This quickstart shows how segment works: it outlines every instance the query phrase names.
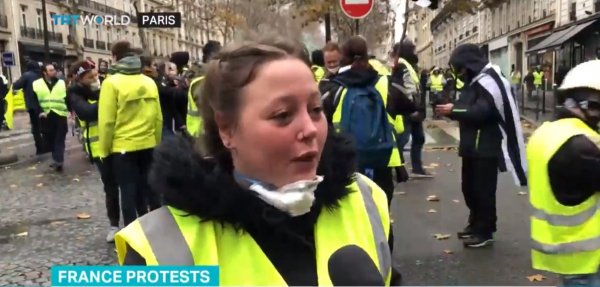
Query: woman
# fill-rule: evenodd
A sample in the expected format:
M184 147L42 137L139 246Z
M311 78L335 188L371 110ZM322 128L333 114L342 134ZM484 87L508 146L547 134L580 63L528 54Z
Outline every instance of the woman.
M68 97L72 111L76 114L80 125L83 130L83 142L85 150L96 165L100 173L104 188L107 213L109 219L110 225L109 231L106 238L107 242L113 242L115 234L119 229L120 211L118 186L110 168L110 157L103 160L99 160L98 133L97 125L98 115L98 104L100 85L97 72L93 62L87 60L74 63L71 68L72 82L68 89Z
M187 141L176 137L157 149L149 183L163 194L167 206L141 218L117 234L116 243L120 264L143 265L220 265L220 285L332 285L327 263L333 253L344 246L354 244L366 251L370 258L355 263L359 266L377 265L376 275L390 283L390 253L386 242L390 227L386 197L382 190L366 177L355 173L355 155L347 140L328 130L317 86L310 68L308 58L301 47L278 40L249 44L222 52L210 62L199 102L205 128L203 138L206 150L200 153Z

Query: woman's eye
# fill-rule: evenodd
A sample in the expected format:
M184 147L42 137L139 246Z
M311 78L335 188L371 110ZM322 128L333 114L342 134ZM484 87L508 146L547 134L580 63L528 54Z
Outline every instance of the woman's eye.
M319 106L312 109L313 114L314 113L319 113L323 112L323 107L321 106Z
M284 122L289 120L291 116L291 113L287 112L282 112L278 113L272 118L279 122Z

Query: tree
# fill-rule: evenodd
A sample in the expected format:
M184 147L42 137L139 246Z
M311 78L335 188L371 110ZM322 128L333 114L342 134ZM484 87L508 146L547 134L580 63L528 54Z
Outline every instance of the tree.
M141 28L138 32L138 33L140 40L141 45L143 49L148 49L149 45L149 44L146 37L145 30L144 32ZM164 4L158 7L160 9L164 9L175 10L175 0L171 0L170 4ZM131 3L136 13L136 17L140 12L140 8L138 7L140 2L140 0L133 0ZM145 12L154 12L154 8L149 11L142 11Z
M69 25L69 35L66 36L70 39L71 44L76 54L77 59L83 59L84 51L84 47L80 44L76 25ZM78 1L68 0L70 1L55 1L54 3L62 10L64 14L74 14L78 15L81 14L81 10L80 10Z

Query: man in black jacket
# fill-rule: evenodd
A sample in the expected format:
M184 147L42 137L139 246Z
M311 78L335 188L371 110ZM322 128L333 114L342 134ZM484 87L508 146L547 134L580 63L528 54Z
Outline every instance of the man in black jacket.
M493 242L493 234L496 230L496 194L498 171L512 170L516 183L526 186L524 145L517 108L510 90L510 83L496 72L477 46L472 44L465 44L456 48L450 58L450 65L465 84L459 100L454 104L436 105L436 113L458 121L460 130L459 156L462 157L462 190L466 204L470 211L467 227L457 235L463 240L464 247L481 247L489 245Z
M7 103L5 101L6 94L8 93L8 84L9 86L8 80L4 75L0 74L0 131L3 129L4 125L4 120L5 120L4 116L6 112L6 108L5 108Z
M31 132L33 135L37 155L47 152L47 150L42 140L40 120L39 116L42 111L37 97L33 90L33 82L41 77L41 68L38 62L31 61L27 63L27 70L13 85L12 89L14 94L18 90L23 89L26 107L30 117L31 128Z

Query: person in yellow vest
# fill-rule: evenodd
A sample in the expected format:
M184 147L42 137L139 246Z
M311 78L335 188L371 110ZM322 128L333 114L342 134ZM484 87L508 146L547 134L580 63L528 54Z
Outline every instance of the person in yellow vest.
M68 131L67 117L69 114L67 106L65 82L56 76L56 70L53 64L45 64L42 69L42 78L33 82L32 87L40 106L41 110L39 117L41 121L42 133L44 141L48 150L52 152L53 163L50 166L60 173L63 169L66 135Z
M420 80L416 70L418 62L418 58L415 51L416 47L409 39L402 42L396 43L393 47L391 56L393 62L397 63L392 70L392 74L390 78L390 97L388 106L388 110L392 115L401 119L404 127L403 132L398 134L398 147L399 151L403 151L406 144L412 139L410 153L412 169L411 176L415 178L433 178L423 167L422 158L422 152L425 141L425 136L423 124L426 112L425 95L420 92ZM396 180L401 183L406 180L403 176ZM403 162L405 162L403 152L399 152Z
M527 149L527 159L529 164L530 200L533 212L531 217L532 263L534 269L547 271L560 275L562 286L598 286L600 282L600 247L597 243L600 236L600 213L596 212L600 200L600 136L597 131L600 120L600 81L596 75L600 68L600 60L593 60L574 67L566 76L558 90L557 95L565 100L556 120L543 123L530 137Z
M110 225L106 240L108 242L114 242L114 237L119 228L120 213L119 194L119 190L111 164L110 157L100 160L99 155L98 120L98 105L100 85L100 80L93 62L87 60L72 63L70 75L74 75L72 84L68 89L68 98L72 109L75 113L83 130L83 144L87 153L98 169L102 181L105 194L105 202L107 214Z
M514 98L517 99L517 93L519 92L521 84L522 78L521 73L520 71L515 69L514 63L511 67L511 71L510 75L511 81L511 87L512 93Z
M104 80L101 87L98 105L98 133L99 139L98 156L103 160L110 156L111 166L120 189L121 207L124 224L128 225L138 217L161 206L160 198L149 187L147 181L148 171L152 163L152 156L154 148L161 142L162 128L162 115L157 86L153 79L141 74L142 68L140 57L133 52L130 42L123 40L115 43L111 49L115 64L110 69L112 74ZM146 201L145 206L140 206L140 195L144 197Z
M340 280L340 273L332 274L328 271L348 264L342 260L353 260L352 266L371 266L370 272L359 275L378 279L372 282L356 282L368 285L390 285L392 274L390 251L386 243L390 229L389 214L385 193L369 179L354 170L354 151L345 138L328 128L319 91L310 67L310 62L300 43L289 42L278 39L251 43L225 50L208 67L199 105L205 126L205 150L199 150L189 141L177 137L170 146L162 145L158 148L150 179L152 186L163 194L167 205L144 216L117 233L116 244L119 263L126 265L219 265L219 284L244 286L333 285ZM355 249L365 256L348 258L340 255L342 250ZM350 277L352 270L346 270L342 277Z
M445 78L440 67L435 67L432 71L429 77L427 85L428 85L430 93L429 96L429 101L433 111L436 105L440 104L444 104L442 96L443 89L446 83ZM437 119L437 115L434 114L433 117Z
M311 59L312 63L311 69L313 72L316 81L319 82L324 78L326 73L324 68L323 68L325 65L324 61L323 52L322 50L314 50L311 55Z
M545 75L540 66L537 66L534 71L533 74L533 81L534 87L536 90L539 89L544 89L544 87L543 87Z

